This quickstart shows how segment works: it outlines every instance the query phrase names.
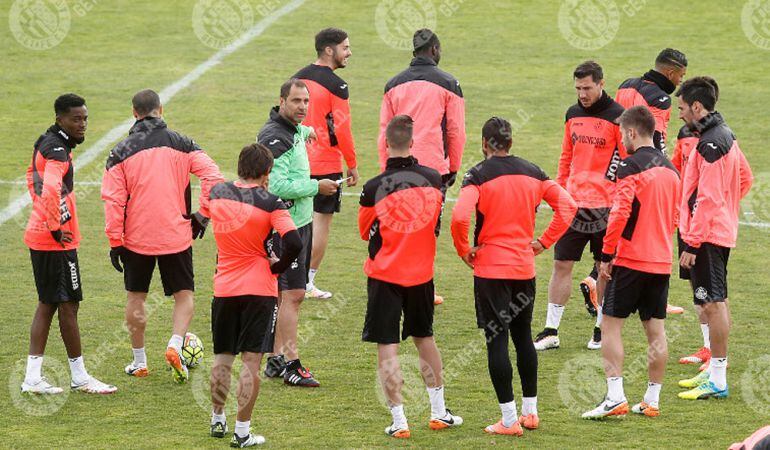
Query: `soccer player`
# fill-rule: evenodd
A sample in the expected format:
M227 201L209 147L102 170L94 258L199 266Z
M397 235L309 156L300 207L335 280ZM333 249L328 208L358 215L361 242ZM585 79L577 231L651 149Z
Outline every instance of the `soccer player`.
M535 297L535 273L534 256L551 246L567 230L577 210L576 204L565 190L551 179L538 167L518 157L509 155L512 144L512 130L509 121L493 116L482 127L482 146L486 160L473 168L465 175L457 204L453 210L451 230L457 253L473 271L477 326L483 329L486 337L488 368L502 413L502 420L485 428L486 433L522 436L522 427L535 430L540 425L537 410L537 354L531 337L531 323ZM517 354L517 366L522 388L522 416L518 417L512 386L512 369L508 351L509 332ZM554 216L549 226L538 239L534 239L535 211L543 199L554 209ZM475 210L477 223L473 247L467 242L471 216ZM512 216L511 211L521 212Z
M192 239L203 237L208 221L208 197L210 189L223 179L216 164L192 139L169 129L162 117L163 107L157 92L147 89L135 94L132 100L133 114L136 120L127 137L113 148L107 160L101 193L104 204L106 226L105 230L111 247L110 260L116 270L123 273L125 288L127 292L126 317L134 359L124 370L129 376L146 377L149 373L145 349L145 331L146 323L145 302L156 264L158 265L165 295L175 297L172 318L172 334L165 353L166 362L173 370L174 381L181 384L188 379L188 372L181 355L184 337L193 318L194 302L194 279L192 249ZM191 214L190 173L201 179L200 210Z
M310 167L311 178L317 180L327 179L338 180L343 179L342 166L343 157L348 168L346 175L348 186L355 186L359 180L354 142L351 130L351 118L348 84L333 72L339 69L345 68L351 55L349 38L346 32L337 28L326 28L315 35L315 46L318 57L316 61L297 72L294 76L305 83L310 93L310 100L304 125L312 127L316 131L317 139L307 143L307 150ZM325 299L332 298L332 293L316 288L315 280L326 250L333 216L341 210L341 185L334 195L317 194L313 199L312 246L306 290L306 297Z
M277 285L276 274L283 272L300 253L302 243L285 205L278 197L268 192L268 174L273 163L272 152L260 144L251 144L241 150L238 162L238 181L217 184L210 192L210 207L212 227L217 245L217 265L214 277L214 297L211 308L213 346L215 355L211 375L211 397L213 406L210 436L222 438L228 430L224 408L230 388L231 371L235 356L240 353L243 364L238 383L238 409L234 432L230 445L241 448L264 443L264 437L250 433L251 414L259 392L260 382L259 370L263 354L272 351L277 311ZM274 228L281 236L284 247L281 260L271 260L266 252L264 243Z
M535 347L539 351L560 347L558 330L565 306L570 297L573 267L576 261L580 261L586 244L590 244L590 250L596 265L598 265L610 207L615 190L616 172L620 161L626 154L622 144L617 120L624 109L604 91L603 68L595 61L585 61L578 66L572 74L579 101L567 110L564 136L556 183L566 188L578 205L578 211L568 231L559 239L554 248L554 268L549 284L547 313L545 329L536 336ZM587 344L589 349L601 349L601 312L599 306L606 282L600 279L597 285L594 308L598 310L592 337Z
M364 264L364 270L367 275L368 304L362 336L364 341L377 343L379 377L392 414L393 423L384 430L387 435L397 438L409 438L410 434L401 393L403 379L398 359L399 342L411 336L419 354L421 373L430 399L431 411L429 426L434 431L463 424L462 418L453 414L445 406L441 357L433 336L434 292L433 278L436 241L435 228L440 216L442 203L441 178L438 172L422 165L410 154L415 124L409 116L399 115L392 118L386 128L386 143L389 154L385 171L365 184L361 196L358 222L361 239L368 241L369 255ZM398 332L403 310L403 331Z
M465 106L462 90L457 79L437 67L441 58L441 46L438 36L429 29L421 29L416 31L413 37L413 58L408 68L388 81L386 85L380 113L380 130L378 143L380 167L384 172L388 155L386 141L386 129L392 118L397 115L409 115L414 121L414 145L410 152L420 164L438 171L442 177L442 197L455 182L457 171L461 168L463 150L466 139L465 126ZM440 295L433 299L436 305L444 302ZM436 234L441 228L438 220Z
M618 171L618 183L603 243L600 270L602 278L609 279L602 307L603 318L602 325L603 342L602 353L608 389L606 397L595 409L585 412L582 417L588 419L600 419L611 416L622 416L628 413L628 404L623 388L623 374L624 351L621 332L626 318L637 310L647 337L649 382L643 400L632 407L632 412L654 418L660 414L659 400L668 354L664 323L672 261L672 237L676 226L680 188L679 174L663 153L654 146L655 117L645 106L633 106L621 114L620 121L623 144L629 155L620 164Z
M297 348L297 328L301 303L304 299L307 282L307 264L312 236L312 219L313 197L319 195L331 196L337 193L338 186L335 180L329 179L316 180L311 178L305 141L318 138L313 128L300 124L307 116L310 97L307 85L301 80L293 78L281 84L279 106L272 107L268 120L258 133L257 142L268 148L274 157L274 164L270 173L271 179L269 191L283 200L288 208L302 242L302 251L285 272L278 277L279 309L275 340L274 355L268 358L265 371L266 377L283 377L285 384L304 387L319 387L319 382L301 364ZM268 244L273 252L281 254L283 244L280 235L275 234Z
M678 133L675 149L671 159L672 163L679 172L682 180L686 175L687 164L698 142L698 136L685 123ZM708 321L701 305L695 304L694 306L699 319L703 340L703 345L701 348L690 355L684 356L679 359L679 364L700 364L700 371L705 370L710 360L711 356ZM679 278L690 281L690 271L679 266ZM678 253L680 257L686 246L681 237L681 233L677 232L678 244ZM715 97L718 102L719 89L715 80L710 77L701 77L711 83L715 90Z
M678 50L667 48L659 53L655 61L655 67L639 77L625 80L618 89L615 100L622 106L627 109L633 106L641 105L646 107L652 112L656 122L654 138L655 147L665 153L666 148L667 130L670 117L671 101L671 96L685 75L688 63L685 55ZM596 295L596 268L580 284L580 289L586 299L586 306L591 304L590 297ZM685 310L679 306L667 305L667 314L682 314Z
M30 250L30 256L38 297L37 307L31 324L29 350L25 375L20 392L39 394L60 394L64 389L50 384L42 374L43 358L53 317L57 312L61 336L67 353L71 372L71 389L93 394L111 394L118 389L114 386L105 384L87 373L83 359L77 315L82 295L82 287L77 252L81 237L78 226L74 188L74 168L71 155L75 147L84 142L88 119L86 103L82 97L72 93L59 96L54 103L55 123L42 134L34 144L31 163L26 172L27 183L32 202L32 209L24 235L24 242Z
M687 163L686 177L683 182L679 228L682 239L686 245L680 257L680 266L689 270L695 303L701 305L709 327L711 354L709 369L690 379L680 381L679 386L692 389L678 394L682 399L725 398L729 393L726 376L728 339L730 324L729 311L727 307L727 264L731 248L736 246L740 201L748 192L752 183L751 169L739 147L735 136L722 117L715 109L717 97L714 85L704 78L696 77L683 83L678 92L680 117L690 129L698 133L699 140Z

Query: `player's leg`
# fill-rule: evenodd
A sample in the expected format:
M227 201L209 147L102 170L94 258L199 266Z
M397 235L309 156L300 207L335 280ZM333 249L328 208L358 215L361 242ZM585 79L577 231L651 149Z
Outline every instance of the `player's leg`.
M265 440L264 436L252 434L250 427L253 408L259 393L260 383L260 378L259 373L262 357L261 353L246 352L241 353L243 365L239 379L237 391L238 405L237 417L233 437L231 441L231 447L240 447L240 448L263 444Z
M281 292L281 305L279 309L276 330L276 334L280 338L281 348L275 347L276 353L284 355L286 362L284 377L284 383L291 386L310 387L317 387L321 384L305 369L299 358L297 338L298 334L298 324L301 305L305 295L305 288L286 290ZM302 282L304 286L304 277Z
M597 301L595 306L596 312L596 318L592 336L587 345L587 349L595 350L600 349L602 344L601 324L603 319L602 305L605 292L606 292L607 280L600 276L595 284L596 296ZM594 270L597 270L600 263L597 259L594 265Z
M579 288L584 298L584 303L588 313L592 316L596 316L597 312L598 299L596 290L597 286L597 282L599 279L597 267L594 266L588 276L579 282Z
M168 342L165 354L166 362L172 368L175 382L182 383L188 380L189 375L188 370L182 359L181 352L186 334L192 321L194 313L194 284L193 255L192 246L178 253L157 256L157 261L165 296L173 296L174 302L172 313L172 334Z
M537 408L538 358L531 335L531 326L535 297L535 279L527 280L514 280L510 282L513 286L511 299L509 305L511 321L509 328L511 339L516 349L517 369L521 381L522 395L522 407L519 421L524 428L535 429L539 427L539 418Z
M153 273L157 262L156 257L138 254L127 249L121 258L124 266L124 284L127 295L125 318L127 329L129 333L133 356L132 362L125 367L125 373L131 376L145 377L149 374L145 349L145 332L147 319L145 308L145 304Z
M405 296L403 307L404 319L403 323L402 340L411 335L419 356L421 375L427 389L431 407L431 414L429 428L436 430L462 425L463 421L461 417L453 415L445 404L441 356L434 339L433 332L434 298L435 292L433 280L429 282L410 287L402 288Z
M643 414L649 417L654 417L660 414L659 404L660 400L660 394L665 373L665 368L668 357L668 352L667 341L663 319L651 318L642 322L648 342L648 348L647 352L648 360L648 385L642 402L632 407L632 411L639 414Z
M210 391L212 406L212 411L210 429L210 436L220 438L224 437L228 429L224 408L228 397L231 386L231 373L232 367L235 357L233 353L215 353L210 376ZM222 341L223 337L214 337L214 344L215 348L219 345L223 345ZM216 328L213 322L215 319L212 318L212 330L215 335L220 327Z
M378 358L378 374L381 382L382 388L392 415L392 422L390 426L385 429L385 433L396 438L410 438L410 432L407 420L404 412L403 399L401 392L404 382L398 357L398 344L377 344Z
M46 345L52 320L57 308L57 304L53 304L45 303L40 299L35 312L30 329L30 335L29 352L27 360L25 377L21 388L23 392L31 392L45 394L57 394L63 392L61 388L50 385L42 374L42 367Z
M327 247L333 218L333 213L324 213L314 212L312 225L313 229L312 247L308 277L308 282L306 288L306 295L310 298L328 299L332 297L332 293L317 288L315 284L315 278L318 272Z
M575 261L571 260L563 260L555 259L553 269L548 288L548 299L546 322L544 329L535 337L535 347L538 351L554 348L558 348L560 344L558 334L558 330L564 310L566 304L569 299L571 289L572 273Z

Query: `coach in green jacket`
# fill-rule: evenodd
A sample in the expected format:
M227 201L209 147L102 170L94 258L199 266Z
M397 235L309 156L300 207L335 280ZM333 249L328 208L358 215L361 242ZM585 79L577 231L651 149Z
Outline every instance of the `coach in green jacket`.
M274 164L269 177L269 191L281 198L286 205L302 239L303 248L298 257L278 279L280 305L275 332L274 355L268 358L265 375L269 377L283 377L286 384L316 388L319 384L300 362L297 347L297 326L300 306L306 292L308 254L311 248L312 229L313 198L316 194L334 195L338 188L336 181L327 179L311 180L305 141L316 138L314 130L301 124L307 113L310 98L308 89L304 82L298 79L290 79L281 86L280 105L271 109L269 119L258 133L257 142L270 149L274 158ZM267 243L268 251L280 255L281 247L280 236L276 233Z

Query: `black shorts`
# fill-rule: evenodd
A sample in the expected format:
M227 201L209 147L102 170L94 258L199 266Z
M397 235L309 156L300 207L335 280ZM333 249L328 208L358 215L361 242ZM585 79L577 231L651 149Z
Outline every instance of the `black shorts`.
M477 323L478 328L484 329L487 336L497 334L512 327L531 325L535 298L536 283L534 278L527 280L489 279L474 276L474 292Z
M677 263L678 266L678 261L681 257L684 250L688 245L682 240L680 232L677 229L678 256ZM690 274L690 270L679 266L679 278L683 280L690 280L691 278Z
M703 243L697 252L694 266L689 269L693 291L693 297L695 305L702 305L706 303L721 302L728 298L727 271L728 259L729 261L730 248L723 247L708 243Z
M293 290L300 289L305 290L307 285L310 253L311 253L312 233L312 222L306 225L297 229L302 243L302 249L297 258L292 263L278 278L278 287L279 291ZM282 250L282 242L279 233L273 233L272 238L267 240L267 254L273 253L279 258Z
M336 193L331 195L315 194L313 201L313 209L315 213L332 214L340 212L341 206L342 185L340 185ZM333 174L319 175L311 175L311 179L319 180L324 179L330 179L335 181L343 178L343 173L331 173Z
M139 292L148 293L156 263L159 269L164 293L167 297L182 290L194 291L194 279L192 246L178 253L162 255L144 255L126 249L121 258L124 266L124 279L125 289L130 292Z
M590 245L590 250L593 255L594 261L599 261L601 257L601 253L609 214L609 208L600 208L594 209L582 208L578 208L577 213L570 227L566 232L557 242L554 248L554 260L580 261L586 245L588 242Z
M78 259L77 250L41 251L30 249L30 257L39 301L48 304L54 304L72 301L82 302L82 290Z
M246 295L231 297L214 297L211 307L211 322L214 354L228 353L234 355L241 352L268 353L273 351L275 329L278 309L276 297Z
M601 313L607 316L625 319L638 310L641 321L646 321L652 318L665 320L670 276L669 274L656 274L644 272L616 265L612 270L612 277L607 286Z
M433 280L423 284L407 287L371 278L368 278L367 288L368 296L367 308L362 337L364 341L373 342L381 344L396 344L410 336L417 337L433 337L434 291ZM403 328L399 338L399 326L403 312Z

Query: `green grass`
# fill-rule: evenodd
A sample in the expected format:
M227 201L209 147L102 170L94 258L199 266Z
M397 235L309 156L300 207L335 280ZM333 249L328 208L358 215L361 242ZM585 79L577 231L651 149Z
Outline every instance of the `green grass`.
M770 99L766 75L770 69L770 52L755 47L745 37L740 25L741 4L707 1L688 11L661 0L645 2L634 18L620 11L620 31L609 44L597 51L576 50L565 41L557 28L558 2L477 2L435 1L437 26L444 50L441 67L460 78L466 98L468 140L464 167L480 160L479 129L490 115L508 116L518 123L513 151L555 174L566 107L575 100L570 75L575 64L592 57L603 63L610 94L623 79L646 71L657 52L668 45L685 51L690 61L689 75L710 74L718 80L722 91L719 108L735 131L759 182L744 204L758 220L770 221L767 205L770 158L763 150L767 139L765 112ZM434 329L445 365L448 404L467 421L461 429L435 433L427 430L427 397L418 379L414 347L405 342L402 361L406 378L406 410L414 433L410 442L389 441L381 432L391 418L381 401L375 375L376 348L359 340L365 308L365 278L361 269L367 247L357 239L355 196L345 198L317 284L336 293L333 301L305 303L300 328L302 358L323 384L322 389L301 391L266 381L254 412L253 428L267 437L270 447L476 447L511 444L510 439L486 437L480 428L498 419L499 410L487 372L483 341L475 327L470 273L456 256L446 231L439 240L436 286L447 302L437 309ZM123 323L124 294L121 277L109 266L98 187L80 186L77 192L83 239L80 255L85 297L79 316L87 364L93 374L120 387L113 397L70 395L61 408L45 416L30 415L30 407L49 412L55 407L29 399L14 408L35 298L28 253L21 239L28 211L0 227L0 284L3 288L0 381L9 387L0 389L2 445L11 447L104 448L109 446L215 448L227 445L208 437L207 374L204 366L194 371L190 385L175 386L163 367L162 353L170 330L171 301L161 296L158 280L153 282L147 340L152 377L132 380L121 373L131 354ZM770 244L767 228L743 227L730 263L731 306L734 320L730 351L730 398L724 401L687 402L676 399L676 380L693 375L694 368L677 365L676 358L699 347L700 333L692 310L667 322L671 357L662 394L662 417L653 420L631 417L619 423L581 422L578 412L593 406L605 390L599 355L584 349L592 326L576 290L563 318L561 350L540 354L539 401L542 428L516 441L517 445L541 448L723 448L770 421L770 400L766 393L768 365L766 330L770 315L764 303L769 288L766 250ZM72 28L62 44L36 53L17 44L8 27L8 1L1 9L0 129L2 152L0 180L19 179L28 165L33 141L53 121L52 101L60 92L74 91L87 98L91 117L86 147L130 115L130 95L144 87L162 89L214 54L195 37L191 21L193 1L99 1L82 17L72 12ZM176 96L165 108L169 126L194 137L232 178L238 150L255 136L276 99L279 83L313 59L312 36L321 27L336 25L350 32L354 56L341 74L350 85L353 125L363 178L376 175L376 140L381 92L385 81L406 66L411 54L391 48L377 35L374 17L378 2L308 1ZM210 235L195 245L198 310L191 329L211 346L209 304L215 249ZM624 334L627 354L626 392L634 402L644 393L644 341L639 324L630 319ZM46 374L61 384L69 383L64 350L54 325L46 354ZM538 258L538 291L533 329L543 325L551 252ZM690 305L686 283L673 279L670 297L673 304ZM75 174L77 180L98 180L104 156ZM0 184L1 207L25 188ZM680 125L674 111L669 135L674 137ZM576 280L589 270L585 260L576 269ZM272 3L251 0L253 9Z

